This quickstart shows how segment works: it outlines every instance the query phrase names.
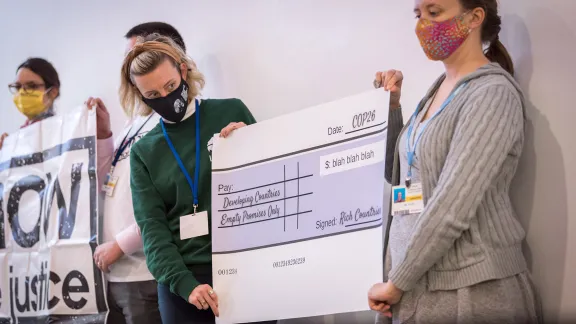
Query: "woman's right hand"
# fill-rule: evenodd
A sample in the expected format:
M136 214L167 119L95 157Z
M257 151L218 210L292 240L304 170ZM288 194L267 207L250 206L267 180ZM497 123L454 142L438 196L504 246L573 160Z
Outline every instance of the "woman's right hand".
M3 146L3 142L4 140L8 135L7 133L3 133L0 137L0 150L1 150Z
M402 87L403 75L401 71L395 70L389 70L382 72L380 71L376 73L375 80L386 91L390 91L390 106L393 110L400 107L401 88Z
M219 316L218 305L218 298L212 287L206 284L203 284L196 287L192 292L188 298L189 303L195 305L199 310L202 309L206 310L210 307L217 318Z
M109 138L113 135L111 129L110 115L106 107L103 102L100 98L96 98L90 97L85 103L88 107L90 109L96 108L97 128L97 139L105 139Z
M237 129L247 126L246 125L244 122L231 122L231 123L222 129L220 133L220 137L225 138L227 138L231 133Z

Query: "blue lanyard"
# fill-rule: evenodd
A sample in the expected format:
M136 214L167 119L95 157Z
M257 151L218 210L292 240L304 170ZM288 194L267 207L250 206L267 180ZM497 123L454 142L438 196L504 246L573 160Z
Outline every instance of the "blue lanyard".
M417 145L430 121L445 109L446 107L462 89L468 82L464 82L456 90L452 92L439 109L425 122L424 122L420 131L417 135L411 148L410 141L413 130L419 112L417 109L414 113L411 118L409 127L407 132L406 147L407 155L408 169L406 181L406 186L409 187L411 183L412 172L412 168L414 161L415 153Z
M194 114L196 115L196 155L195 176L194 183L192 180L181 159L168 135L166 131L165 125L162 119L160 121L163 133L166 140L178 164L188 183L193 194L193 199L194 215L198 206L198 186L199 180L200 158L200 119L199 104L198 100L195 100L195 110Z
M111 167L110 174L112 174L114 169L123 153L129 145L136 137L151 118L154 114L154 113L148 117L140 127L133 135L130 139L127 140L128 137L132 129L132 127L129 129L121 143L112 162Z

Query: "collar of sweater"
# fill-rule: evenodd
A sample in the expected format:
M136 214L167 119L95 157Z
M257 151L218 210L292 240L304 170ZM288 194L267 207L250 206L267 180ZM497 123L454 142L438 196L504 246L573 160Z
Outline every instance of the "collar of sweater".
M184 116L180 122L184 121L185 120L194 114L196 105L195 104L195 100L193 100L192 100L188 106L186 112ZM162 118L165 123L172 124L176 124L163 118ZM197 98L198 102L198 105L200 105L201 101L201 99Z

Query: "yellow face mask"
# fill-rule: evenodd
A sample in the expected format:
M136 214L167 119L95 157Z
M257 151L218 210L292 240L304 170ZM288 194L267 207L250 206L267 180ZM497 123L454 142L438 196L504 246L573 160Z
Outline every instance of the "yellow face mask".
M40 90L35 90L26 92L22 89L20 89L19 92L14 95L13 99L14 103L20 112L25 115L28 119L32 119L43 113L46 109L43 99L44 99L45 92Z

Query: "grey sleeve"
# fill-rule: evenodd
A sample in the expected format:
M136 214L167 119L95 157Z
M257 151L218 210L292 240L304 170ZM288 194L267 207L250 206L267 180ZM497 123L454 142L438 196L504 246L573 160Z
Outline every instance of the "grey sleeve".
M388 183L392 183L392 176L394 164L394 159L396 144L399 136L404 126L403 119L402 111L401 107L396 109L389 109L388 121L387 138L386 149L385 172L385 178Z
M437 262L447 253L454 243L468 228L487 189L492 185L506 158L514 146L523 137L523 117L522 106L516 92L503 85L489 85L475 91L474 96L460 113L450 145L450 149L444 165L433 165L442 161L431 161L433 168L442 169L438 182L414 227L404 260L390 271L389 278L395 286L404 291L411 290L419 279Z
M392 323L392 320L385 316L379 313L376 313L375 318L375 324L388 324Z

